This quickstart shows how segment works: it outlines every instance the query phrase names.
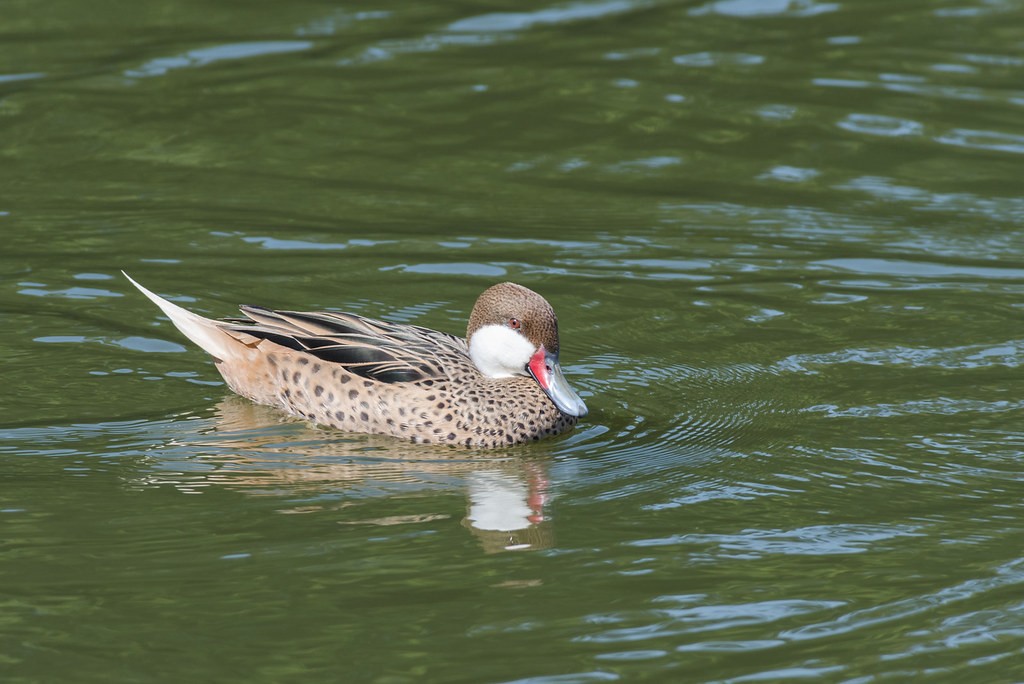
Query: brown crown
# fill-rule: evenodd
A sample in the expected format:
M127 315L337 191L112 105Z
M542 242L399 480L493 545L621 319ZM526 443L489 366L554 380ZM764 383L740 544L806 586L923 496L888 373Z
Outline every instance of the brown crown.
M490 287L481 294L475 304L469 320L466 338L467 342L478 328L488 324L507 325L510 319L515 318L521 322L521 333L536 346L543 344L548 352L557 355L559 350L559 343L557 318L552 307L542 296L527 288L511 282L505 282Z

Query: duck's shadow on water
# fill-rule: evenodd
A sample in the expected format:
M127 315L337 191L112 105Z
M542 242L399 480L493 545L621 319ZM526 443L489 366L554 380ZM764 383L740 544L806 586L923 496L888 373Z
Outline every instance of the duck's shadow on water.
M232 395L220 400L210 418L190 416L190 420L175 422L190 429L173 436L159 448L159 457L144 477L144 486L172 486L193 494L213 486L228 488L254 496L286 497L293 502L283 513L303 513L344 506L344 502L394 496L410 497L435 492L463 491L466 498L466 512L460 523L478 539L486 552L545 549L554 546L553 525L547 505L551 495L548 471L550 459L536 449L476 451L406 443L387 436L351 435L301 422L278 411ZM344 520L344 525L395 525L428 522L449 515L415 514Z

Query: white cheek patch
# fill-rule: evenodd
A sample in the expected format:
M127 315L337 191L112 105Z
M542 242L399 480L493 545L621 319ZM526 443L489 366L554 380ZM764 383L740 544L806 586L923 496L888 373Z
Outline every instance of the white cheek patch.
M498 378L526 374L525 368L536 350L532 344L524 336L509 328L501 325L491 324L479 328L473 335L470 341L470 357L478 369L487 377Z

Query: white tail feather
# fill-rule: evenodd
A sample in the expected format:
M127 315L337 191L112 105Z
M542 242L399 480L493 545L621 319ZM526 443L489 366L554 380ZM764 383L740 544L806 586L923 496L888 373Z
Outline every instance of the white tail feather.
M235 339L219 328L216 322L193 313L157 295L141 285L122 270L123 275L150 300L157 305L178 329L189 339L217 359L227 359L238 354L242 345Z

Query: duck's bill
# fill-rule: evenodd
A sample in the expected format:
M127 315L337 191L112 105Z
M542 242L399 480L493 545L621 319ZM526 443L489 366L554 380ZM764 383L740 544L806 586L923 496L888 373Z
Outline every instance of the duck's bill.
M542 345L533 356L528 365L528 369L531 375L560 411L570 416L581 417L586 415L588 410L584 402L569 385L560 368L557 356L548 353Z

